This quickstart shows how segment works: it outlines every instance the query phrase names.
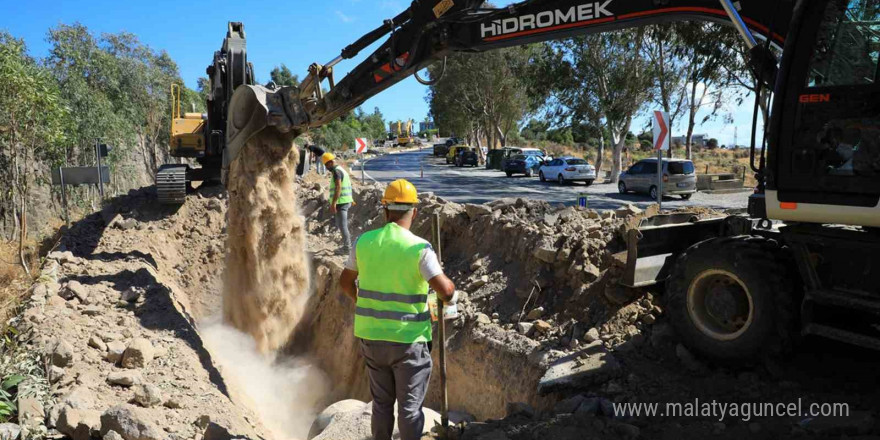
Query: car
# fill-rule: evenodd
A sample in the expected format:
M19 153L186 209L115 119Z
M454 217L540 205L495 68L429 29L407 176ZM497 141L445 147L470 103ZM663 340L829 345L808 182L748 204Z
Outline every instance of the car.
M549 180L554 180L561 184L568 182L579 181L583 181L588 186L592 184L596 178L596 169L584 159L570 156L565 156L551 160L539 168L539 177L542 182Z
M517 154L508 159L506 163L505 172L508 177L511 177L515 174L523 174L527 177L531 177L538 173L539 168L544 164L543 156L535 154Z
M456 147L454 162L455 166L460 167L467 165L478 166L478 157L476 149L472 147Z
M532 159L536 159L542 163L548 159L542 150L535 148L530 148L510 147L505 149L504 150L504 155L501 162L501 171L507 172L508 161L509 163L515 155L536 156ZM537 171L536 167L533 171Z
M663 195L678 195L685 200L689 199L696 191L696 178L695 167L692 161L683 159L672 159L664 158L662 162L663 166L662 185ZM618 189L622 195L629 192L648 193L652 199L657 199L657 158L639 160L619 176Z
M462 142L459 138L451 137L442 142L433 145L433 155L437 157L442 157L447 155L451 147Z
M454 164L455 158L458 151L457 150L464 148L473 148L467 145L455 145L450 147L446 155L446 164Z

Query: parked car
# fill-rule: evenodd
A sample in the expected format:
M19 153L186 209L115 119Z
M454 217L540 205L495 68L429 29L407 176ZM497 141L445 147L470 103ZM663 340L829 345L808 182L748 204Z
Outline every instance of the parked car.
M539 168L544 164L543 155L533 154L517 154L508 159L506 163L505 173L508 177L512 177L515 174L523 174L527 177L531 177L538 173Z
M663 195L679 195L685 200L689 199L696 190L696 176L694 164L691 160L663 158L662 164ZM649 194L652 199L657 199L657 158L639 160L619 176L618 190L622 194L632 191Z
M473 148L466 145L455 145L450 147L446 155L446 164L454 164L456 155L459 149L466 148Z
M576 181L584 181L586 185L591 185L596 178L596 170L594 166L588 163L585 159L568 156L564 156L550 161L541 166L539 170L539 177L542 182L549 180L555 180L560 184Z
M512 147L504 150L506 155L502 158L501 169L505 174L508 170L508 163L517 155L535 156L533 159L543 162L548 159L542 150L534 148L526 148ZM537 171L536 167L533 171ZM525 171L518 171L521 172Z
M467 165L478 166L478 157L477 152L475 148L471 147L463 146L465 147L456 147L455 152L454 162L455 166L460 167Z
M451 147L462 142L459 138L451 137L442 142L433 145L433 155L437 157L442 157L447 155Z

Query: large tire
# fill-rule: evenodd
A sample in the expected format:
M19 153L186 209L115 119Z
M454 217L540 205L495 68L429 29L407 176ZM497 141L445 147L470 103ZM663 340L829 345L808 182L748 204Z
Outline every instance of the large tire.
M546 179L542 171L539 171L539 180L542 182L546 182Z
M506 171L505 173L507 177L512 177L513 175L513 173L509 171Z
M657 194L658 190L656 186L651 186L649 190L649 195L652 200L657 200Z
M666 302L672 323L684 344L690 349L716 361L745 362L761 356L778 354L789 348L796 311L793 305L791 280L785 256L774 241L754 236L740 236L711 239L694 245L677 259L673 272L667 282Z
M623 181L619 181L618 184L618 190L620 194L626 194L628 190L627 189L625 184Z
M591 186L593 184L594 180L585 180L585 186Z

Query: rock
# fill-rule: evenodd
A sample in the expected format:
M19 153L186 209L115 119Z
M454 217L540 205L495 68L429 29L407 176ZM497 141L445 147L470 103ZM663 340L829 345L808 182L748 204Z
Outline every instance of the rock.
M142 288L132 286L122 292L120 298L124 301L131 303L136 302L141 296L143 292Z
M90 305L85 307L82 311L83 314L87 316L97 316L102 314L104 310L99 306L95 305Z
M66 306L66 301L61 297L57 295L51 295L47 300L47 306L54 308L60 308Z
M153 359L154 353L153 347L149 340L142 338L134 338L125 350L122 359L122 366L126 368L143 368Z
M556 249L550 244L545 244L538 247L533 251L533 256L539 260L545 263L551 264L556 261Z
M130 230L136 228L138 225L138 221L134 218L126 218L128 219L120 220L115 222L115 226L120 229L125 230Z
M107 351L105 357L106 360L110 362L115 364L121 361L123 357L126 347L124 343L118 340L113 340L107 343Z
M534 418L536 414L535 409L530 405L526 403L520 402L509 402L506 406L507 417L520 416L524 416L530 418Z
M182 406L179 400L174 397L170 397L164 402L163 406L170 409L178 409L182 408Z
M63 368L53 365L49 367L47 375L49 382L54 384L60 381L65 375L65 371Z
M533 327L533 323L523 322L519 322L516 327L518 332L521 334L528 336L531 331Z
M477 289L487 284L489 279L487 275L484 275L469 284L467 290L472 291Z
M47 259L52 260L56 260L59 264L75 263L79 261L79 259L73 255L72 251L53 251L47 255Z
M533 320L538 319L543 316L544 312L545 311L543 307L538 307L533 309L527 314L526 319Z
M77 409L93 409L95 393L86 386L78 386L73 389L61 399L61 406Z
M592 281L598 279L601 275L601 271L598 267L591 263L585 262L582 272L587 278L588 281Z
M79 282L75 280L70 280L58 293L63 299L70 300L74 298L78 298L82 302L87 301L89 295L87 289Z
M580 407L581 403L585 400L585 396L581 395L577 395L558 402L554 405L554 413L561 414L568 414L573 413Z
M481 216L488 215L492 214L492 210L490 207L480 204L464 204L465 211L470 219L474 219Z
M107 433L103 435L102 440L125 440L120 434L115 431L112 431L112 430L107 432Z
M675 350L677 356L686 369L693 371L700 371L704 370L705 366L691 354L689 350L681 344L677 344Z
M151 407L159 404L162 402L163 398L161 390L156 385L151 384L136 385L133 400L134 402L144 407Z
M133 371L116 371L110 373L107 377L107 382L114 385L127 386L125 387L136 385L142 383L142 378L139 372Z
M621 218L626 217L632 215L637 215L643 213L642 209L639 208L631 204L629 204L617 209L615 212L616 216Z
M605 298L612 303L616 305L622 305L626 304L632 300L634 295L632 291L626 287L614 285L608 285L604 292Z
M546 214L543 216L543 220L545 224L552 227L556 224L559 218L559 215L553 214Z
M655 323L656 321L656 317L655 317L651 314L646 314L641 317L641 319L645 324L649 324L650 325Z
M20 436L21 431L21 427L17 424L13 423L0 423L0 440L17 440Z
M138 412L136 408L130 405L117 405L106 410L100 417L101 423L101 435L105 435L111 430L117 432L125 440L159 440L165 437L162 431Z
M107 346L105 342L101 338L96 335L94 335L89 338L88 344L89 346L97 349L101 352L105 352L107 350Z
M606 210L601 213L601 217L603 220L606 219L611 219L615 218L615 212Z
M536 320L534 323L534 327L537 332L541 334L545 334L549 332L551 330L552 326L546 321L540 320Z
M600 407L600 399L595 397L586 397L581 403L575 411L575 414L579 415L583 415L594 416L598 414Z
M483 268L483 260L479 259L475 260L470 266L470 270L473 272L479 270L482 266Z
M558 390L589 389L620 374L622 365L604 348L600 342L595 342L579 352L564 357L552 363L540 380L538 386L538 393L543 395Z
M594 326L593 328L591 328L586 332L584 334L583 338L585 343L591 343L600 339L599 332Z
M215 198L210 198L212 199L208 199L206 206L207 209L213 211L218 212L222 212L223 208L223 204L219 200Z
M69 407L64 407L61 411L55 428L62 433L76 440L89 440L94 432L96 435L101 429L101 415L100 411L95 410L77 409Z
M64 340L56 340L47 346L49 360L52 365L63 368L68 366L73 362L74 350L70 343Z
M36 397L30 396L26 397L20 397L18 400L19 421L24 425L31 426L38 426L42 424L45 418L45 411L43 405Z
M491 323L491 318L487 315L483 313L477 313L476 318L476 322L480 325L487 325Z

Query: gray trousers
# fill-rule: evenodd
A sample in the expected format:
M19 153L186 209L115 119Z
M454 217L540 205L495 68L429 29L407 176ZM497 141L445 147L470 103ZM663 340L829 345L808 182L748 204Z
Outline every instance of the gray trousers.
M345 204L336 204L337 211L335 215L335 222L336 226L341 232L343 239L343 247L346 251L351 249L351 238L348 226L348 212L352 204L349 203Z
M432 368L432 359L426 343L404 344L399 343L365 340L361 339L360 344L362 354L365 358L371 393L373 399L372 410L371 428L374 440L391 440L395 420L394 409L395 399L398 403L398 426L401 440L420 440L425 421L422 409Z

